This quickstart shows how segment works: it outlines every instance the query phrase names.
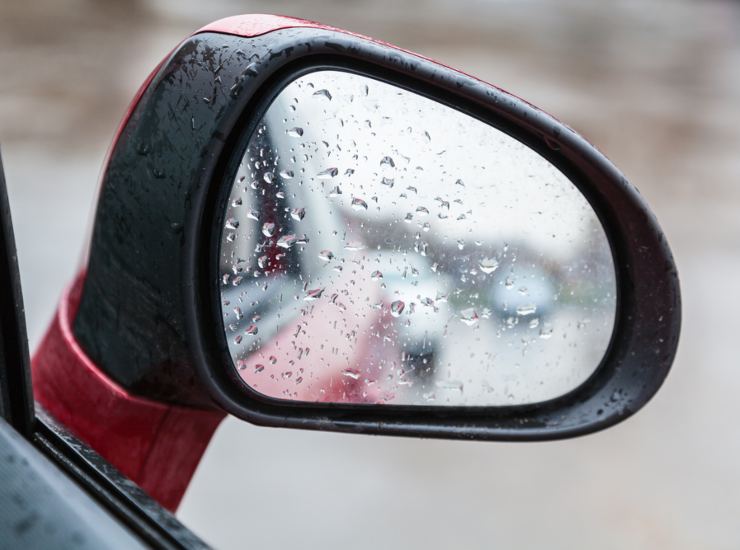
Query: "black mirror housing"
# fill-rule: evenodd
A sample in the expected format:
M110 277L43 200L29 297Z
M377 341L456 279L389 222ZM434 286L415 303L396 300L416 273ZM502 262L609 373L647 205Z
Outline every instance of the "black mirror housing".
M260 16L247 16L213 24L182 42L158 69L141 96L113 146L103 179L80 304L74 323L74 334L87 353L112 379L131 392L150 399L198 408L219 408L255 424L349 432L466 439L537 440L571 437L607 428L636 412L654 395L668 373L676 351L680 327L680 294L677 270L664 235L640 194L602 154L574 131L528 103L500 89L401 49L347 32L304 21ZM259 118L272 97L290 80L321 67L367 75L436 100L490 124L535 150L574 182L597 213L607 233L617 269L617 321L606 356L594 374L573 392L542 404L506 407L431 407L382 405L296 404L269 398L247 388L228 364L228 351L220 326L217 265L219 235L228 188L224 183L228 164L251 122Z

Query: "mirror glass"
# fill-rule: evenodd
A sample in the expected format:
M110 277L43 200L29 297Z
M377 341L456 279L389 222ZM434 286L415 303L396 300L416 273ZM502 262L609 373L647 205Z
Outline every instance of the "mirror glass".
M320 70L296 78L276 96L249 136L227 184L231 186L221 231L219 279L223 327L234 367L244 382L262 395L295 401L440 406L506 406L538 403L563 395L579 386L597 369L607 349L616 319L616 273L606 233L587 199L557 168L527 146L484 122L424 96L366 76L338 70Z

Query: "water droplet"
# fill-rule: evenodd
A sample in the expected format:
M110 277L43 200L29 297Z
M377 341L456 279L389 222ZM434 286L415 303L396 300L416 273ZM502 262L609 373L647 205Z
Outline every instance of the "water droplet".
M448 389L460 391L462 392L464 388L464 385L462 381L454 380L440 380L435 382L435 387L442 389Z
M371 279L376 281L382 279L383 277L383 275L381 271L377 270L371 273Z
M324 291L324 288L315 288L317 289L308 290L305 297L304 298L305 301L313 301L319 299L322 295Z
M242 199L240 196L232 201L232 206L235 207L241 206L243 203Z
M265 269L269 264L269 257L265 255L259 257L258 261L258 265L261 269Z
M418 213L425 214L429 214L429 210L425 207L423 206L419 206L416 208L416 212Z
M299 207L301 208L293 208L290 212L291 218L297 221L298 221L302 220L305 216L305 208Z
M365 248L365 244L360 241L351 241L346 244L345 249L351 251L357 251L362 250Z
M329 91L325 89L321 89L313 93L314 96L322 96L330 100L332 99L332 95Z
M254 220L259 220L259 214L257 211L250 209L247 214L247 217Z
M263 371L265 367L261 364L257 364L256 366L255 364L255 373L259 373Z
M227 229L236 230L239 226L239 221L235 218L231 217L226 220L225 227Z
M356 369L349 368L342 370L342 375L346 377L350 378L354 380L358 380L360 377L360 373L361 372Z
M251 324L245 329L245 334L250 335L256 335L258 332L258 328L256 324Z
M459 315L462 322L468 326L472 326L478 323L479 317L477 312L472 308L468 308L461 311Z
M279 174L282 179L288 180L293 178L294 176L294 172L290 170L284 170L279 173Z
M337 185L329 192L329 197L336 197L342 194L342 192L341 188Z
M335 167L331 167L319 172L316 176L317 178L322 179L329 179L337 176L338 174L338 169Z
M263 179L266 183L271 184L274 180L274 174L271 172L267 172L263 175Z
M389 187L393 187L395 182L393 178L384 177L381 179L381 183L384 185Z
M439 202L439 204L440 208L444 208L448 210L450 209L450 205L449 201L445 200L438 196L439 197L435 197L435 200Z
M464 182L460 179L457 179L455 183L455 184L463 187L465 186Z
M351 202L351 205L353 209L358 210L367 210L368 206L366 202L362 199L358 197L354 197Z
M272 222L265 222L262 227L262 231L263 235L267 237L271 237L275 234L276 224Z
M395 300L390 305L390 310L391 314L395 317L399 317L405 309L405 303L401 300Z
M517 307L516 311L517 315L524 316L530 315L534 314L537 310L536 305L532 304L528 304Z
M298 240L296 236L292 234L288 234L279 238L277 242L277 246L286 249L290 249Z
M293 128L286 131L287 135L291 136L292 137L300 137L302 136L304 132L302 128L298 127Z
M495 271L499 266L499 262L494 258L483 258L479 263L480 270L484 273L489 274Z
M388 156L385 156L381 159L380 164L382 166L388 166L392 168L396 167L395 166L395 163L392 157Z
M320 251L319 256L320 259L327 262L333 259L334 257L334 253L330 250L326 249Z

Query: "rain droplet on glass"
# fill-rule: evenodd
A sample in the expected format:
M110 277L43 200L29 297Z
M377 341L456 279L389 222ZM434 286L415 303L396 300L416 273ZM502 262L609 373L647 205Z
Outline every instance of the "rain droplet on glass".
M537 306L533 304L528 304L517 307L516 311L517 315L524 316L530 315L534 314L537 310Z
M461 311L459 315L462 322L468 326L472 326L478 323L479 318L478 314L474 308L468 308Z
M499 262L494 258L483 258L479 263L480 270L484 273L489 274L495 271L499 266Z
M316 177L320 179L329 179L337 176L338 174L338 169L335 167L330 167L317 173Z
M306 295L304 298L305 301L312 301L316 300L321 297L324 291L324 288L315 288L317 289L312 289L307 291Z
M342 371L342 375L353 380L358 380L360 377L360 373L357 369L347 368Z
M390 310L391 314L395 317L399 317L403 312L405 308L405 303L401 300L395 300L390 305Z
M313 93L314 96L320 96L324 97L329 100L333 99L331 94L328 90L324 89L320 89Z
M262 231L263 235L267 237L271 237L275 234L276 224L272 222L265 222L262 227Z
M334 253L330 250L326 249L320 251L319 255L318 255L320 259L327 262L333 259L334 257Z
M351 202L351 205L353 209L358 210L365 210L369 209L367 204L363 199L358 197L354 197Z
M290 249L295 243L296 245L297 238L294 234L288 234L279 238L276 244L279 248Z

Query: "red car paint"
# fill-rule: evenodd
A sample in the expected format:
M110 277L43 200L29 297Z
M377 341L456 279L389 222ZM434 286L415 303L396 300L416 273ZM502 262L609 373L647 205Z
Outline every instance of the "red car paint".
M32 376L36 400L50 413L161 504L172 511L176 509L202 455L216 428L225 415L221 412L192 409L159 403L132 395L109 379L87 356L75 339L71 326L79 303L84 278L81 274L63 295L55 316L32 362Z

